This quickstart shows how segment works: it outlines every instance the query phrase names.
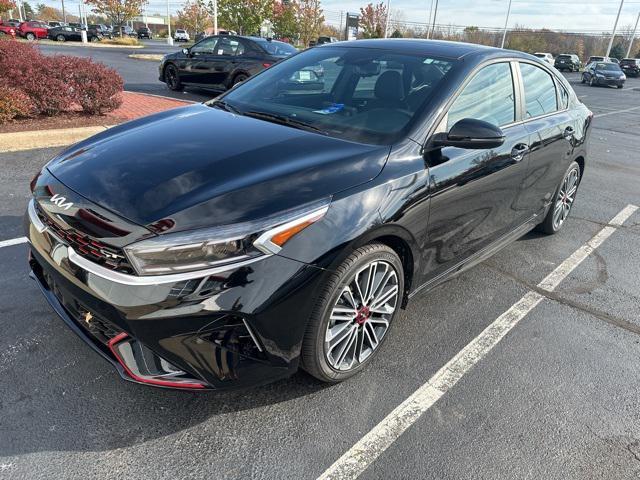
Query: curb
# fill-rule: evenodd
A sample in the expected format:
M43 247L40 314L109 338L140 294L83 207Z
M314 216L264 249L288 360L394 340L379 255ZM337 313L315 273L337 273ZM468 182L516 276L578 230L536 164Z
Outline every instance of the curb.
M65 146L78 142L84 139L101 132L111 127L112 126L98 126L74 128L31 131L4 133L0 133L0 152L12 152L35 149Z
M191 104L203 103L202 102L191 100L185 99L181 99L173 97L163 95L134 91L124 90L123 92L139 94L139 95L143 95L151 97L159 98L176 101L177 102L183 102Z
M132 54L129 54L128 57L129 58L140 60L151 61L160 62L164 58L164 54L141 54L136 53Z
M93 43L89 42L85 44L81 42L57 42L48 40L40 39L29 43L34 45L55 46L80 47L85 48L126 49L144 49L146 45L120 45L100 44L100 42Z

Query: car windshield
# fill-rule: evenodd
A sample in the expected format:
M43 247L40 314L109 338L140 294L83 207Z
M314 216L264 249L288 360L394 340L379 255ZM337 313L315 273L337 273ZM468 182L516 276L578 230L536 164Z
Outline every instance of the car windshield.
M257 43L269 54L275 56L284 57L289 56L297 52L296 48L289 44L284 42L274 41L258 40Z
M596 69L598 70L611 71L620 71L620 67L616 64L610 63L597 63L596 65Z
M542 53L534 53L534 57L535 56L539 58L545 58L546 56L546 54Z
M455 65L457 61L421 55L402 54L380 49L354 48L335 46L308 50L272 67L225 95L220 108L228 107L239 113L289 125L296 128L307 128L335 137L372 144L389 144L394 142L424 110L435 92ZM216 106L216 99L208 104Z

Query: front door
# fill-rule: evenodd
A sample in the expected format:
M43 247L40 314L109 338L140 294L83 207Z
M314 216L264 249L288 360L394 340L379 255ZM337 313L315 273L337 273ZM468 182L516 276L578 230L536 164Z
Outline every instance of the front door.
M503 146L492 149L466 149L447 147L432 152L428 155L431 202L426 257L426 268L432 278L452 268L509 232L527 220L527 213L519 200L526 171L530 135L525 126L517 121L513 68L509 62L500 62L482 68L464 88L451 106L440 127L440 131L448 131L458 121L464 118L484 120L502 128L506 138Z
M189 49L189 55L179 63L180 68L179 72L182 82L192 84L205 84L208 71L210 67L209 58L215 53L216 45L218 41L218 37L207 37Z

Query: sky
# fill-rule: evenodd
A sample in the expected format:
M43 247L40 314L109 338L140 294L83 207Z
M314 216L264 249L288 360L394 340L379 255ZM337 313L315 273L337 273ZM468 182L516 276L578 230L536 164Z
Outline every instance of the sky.
M612 31L620 0L512 0L512 5L509 26L521 25L530 28L545 28L574 31ZM503 28L509 0L438 0L437 24L458 25ZM400 18L405 21L427 23L431 0L389 0L393 19L395 13L399 12ZM339 24L341 11L359 12L359 7L366 5L367 0L321 0L327 22L335 25ZM619 29L633 25L640 10L640 0L625 0L619 23ZM166 11L166 0L149 0L148 14ZM77 14L79 0L65 0L67 11ZM181 8L182 0L169 0L172 12ZM44 0L46 4L60 8L60 0ZM43 0L30 0L33 6Z

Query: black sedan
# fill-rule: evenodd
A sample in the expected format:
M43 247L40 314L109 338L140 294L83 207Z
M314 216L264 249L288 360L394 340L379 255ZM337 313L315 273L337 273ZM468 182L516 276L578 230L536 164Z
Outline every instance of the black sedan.
M127 380L156 386L187 389L227 389L265 383L291 375L300 367L324 382L339 382L363 370L382 349L391 328L404 328L397 314L413 298L474 265L532 229L553 235L562 229L571 210L588 160L587 143L592 116L557 70L531 54L459 43L413 40L364 40L323 45L291 57L208 103L166 111L111 128L56 155L34 179L26 223L32 275L56 313ZM313 72L318 62L326 65L323 83Z
M611 62L593 62L588 64L583 72L581 81L583 84L587 83L591 86L614 86L620 89L623 88L626 78L625 74L617 63Z
M224 91L269 67L279 61L297 52L296 48L287 43L256 37L230 36L214 36L206 37L190 48L186 48L179 52L171 54L165 56L159 67L159 80L165 82L171 90L181 90L186 86L192 86L220 91Z
M48 31L48 38L59 42L72 41L82 41L82 29L80 28L68 26L50 28ZM88 41L93 42L99 42L103 37L100 31L90 26L86 31Z

